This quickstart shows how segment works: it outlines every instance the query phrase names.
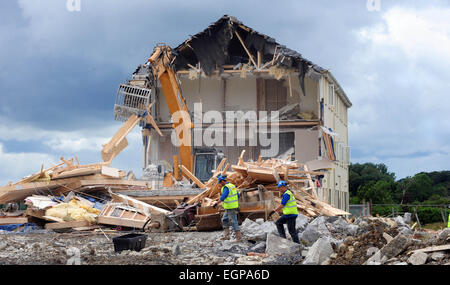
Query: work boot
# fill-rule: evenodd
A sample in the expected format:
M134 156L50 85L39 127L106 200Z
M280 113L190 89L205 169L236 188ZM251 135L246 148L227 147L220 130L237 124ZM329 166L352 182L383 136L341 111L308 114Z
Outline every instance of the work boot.
M236 231L235 234L236 238L236 242L240 242L242 238L241 232L240 231Z
M224 235L219 239L222 240L229 240L230 238L230 232L228 228L227 228L223 230Z

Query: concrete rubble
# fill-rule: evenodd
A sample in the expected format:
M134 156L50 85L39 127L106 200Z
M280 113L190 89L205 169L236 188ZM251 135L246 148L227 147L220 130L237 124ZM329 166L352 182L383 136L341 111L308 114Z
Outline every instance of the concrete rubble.
M225 265L362 265L449 264L450 232L448 228L438 232L414 230L410 228L410 214L393 218L365 217L350 220L345 217L349 214L316 199L313 194L292 183L293 191L298 201L299 214L296 220L296 230L301 244L294 243L288 233L286 239L279 236L274 221L267 214L281 199L274 194L275 168L269 173L255 165L251 168L241 168L253 165L240 159L240 164L231 166L236 170L228 174L242 190L239 217L242 239L237 243L233 232L230 240L222 240L221 210L211 205L218 199L217 174L227 172L227 165L223 171L218 170L205 185L206 190L181 187L174 190L151 190L153 186L144 181L125 179L125 172L114 169L102 163L84 165L62 158L60 164L0 188L0 203L23 202L24 209L13 203L0 212L0 264L169 264L192 265L210 264ZM284 176L287 172L291 162L273 159L261 162L268 166L285 165ZM255 177L269 182L260 184L255 182ZM149 191L168 197L146 195ZM174 209L166 205L170 200L175 204ZM123 240L128 241L127 247L121 248ZM177 191L175 196L167 195L171 191Z
M127 250L115 253L112 239L129 232L113 230L56 232L52 230L31 230L25 234L6 231L1 231L0 248L0 256L1 264L68 264L74 256L79 258L81 264L140 264L197 265L207 264L216 265L275 265L280 264L303 265L326 265L330 264L361 265L400 265L445 264L450 262L450 247L445 248L450 241L439 239L439 235L448 230L431 233L425 239L418 239L413 235L404 235L398 231L399 226L393 219L370 217L361 218L353 223L342 217L333 218L320 216L297 228L302 244L293 243L290 238L284 239L278 236L274 222L259 219L255 221L247 219L242 222L243 241L236 243L234 239L221 241L222 231L200 232L196 231L160 232L151 230L141 233L147 236L145 246L139 251ZM309 242L303 239L313 231L318 238ZM445 249L431 251L431 247L438 249L438 246ZM298 220L309 220L299 216ZM393 238L387 242L388 235ZM349 226L357 226L356 230ZM139 233L136 229L133 233Z

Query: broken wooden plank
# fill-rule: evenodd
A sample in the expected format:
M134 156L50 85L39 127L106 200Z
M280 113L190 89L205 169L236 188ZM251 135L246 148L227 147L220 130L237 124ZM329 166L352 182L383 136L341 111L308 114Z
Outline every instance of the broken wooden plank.
M44 218L45 214L45 210L44 209L40 209L32 207L28 207L26 210L26 215L29 216L41 219L46 219Z
M60 179L64 178L68 178L80 176L84 176L94 174L99 173L102 171L99 169L95 169L88 167L86 168L79 168L63 172L57 175L52 177L52 180Z
M183 165L180 165L180 170L181 168L182 173L186 178L190 179L200 188L205 188L205 185L196 177Z
M56 168L61 166L65 163L63 162L61 163L60 163L44 170L41 169L41 172L34 174L29 177L23 179L11 185L13 185L22 184L31 182L32 181L40 176L42 172L46 172L51 171Z
M407 253L408 255L413 253L420 252L424 252L424 253L428 252L441 251L450 250L450 244L445 244L447 245L432 246L415 250L410 251Z
M104 224L111 225L121 226L133 228L142 228L145 224L147 220L136 220L120 218L116 217L112 217L98 216L96 221L100 224Z
M243 157L245 153L245 148L243 151L242 149L241 155L239 157L238 161L238 165L244 167L246 166L244 161L243 158Z
M145 116L145 120L153 126L153 127L162 138L163 135L161 131L155 121L153 117L150 115L151 111L151 105L153 105L154 101L150 106L147 107L147 115Z
M225 158L223 158L220 162L219 164L214 172L213 177L217 176L221 171L227 159Z
M120 177L119 172L119 170L115 168L113 168L106 166L102 166L101 170L101 174L107 176L115 178L119 178Z
M0 225L15 224L21 224L28 223L28 218L24 217L13 217L9 218L0 218Z
M244 41L242 39L237 31L235 31L235 33L244 49L251 60L255 68L257 68L258 65L257 64L253 58L253 57L250 52L245 45Z
M91 225L90 222L86 221L71 221L69 222L63 222L49 223L45 224L45 229L58 229L71 228L88 227Z
M170 213L169 211L153 206L141 201L125 195L109 192L109 193L113 199L113 201L118 201L135 208L136 210L148 215L149 214L162 214L166 215Z
M245 175L247 175L247 167L245 167L237 165L232 165L231 168L233 171L241 173Z
M102 150L102 157L104 161L109 161L128 145L127 140L126 142L126 137L131 130L138 124L141 119L136 114L132 114L129 118L115 134L107 144L105 144Z

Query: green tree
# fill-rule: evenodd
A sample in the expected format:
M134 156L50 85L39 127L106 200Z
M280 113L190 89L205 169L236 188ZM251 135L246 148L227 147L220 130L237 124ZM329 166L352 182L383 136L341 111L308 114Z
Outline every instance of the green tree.
M358 190L357 195L360 200L364 199L368 201L372 201L373 204L392 204L393 200L391 194L395 186L395 182L389 181L381 180L376 182L372 181L365 185L360 187Z
M395 174L388 172L388 169L386 165L381 163L381 164L366 163L362 164L357 163L355 164L350 164L349 171L349 190L351 196L357 196L358 190L361 186L367 185L371 182L376 182L382 180L389 182L395 182Z

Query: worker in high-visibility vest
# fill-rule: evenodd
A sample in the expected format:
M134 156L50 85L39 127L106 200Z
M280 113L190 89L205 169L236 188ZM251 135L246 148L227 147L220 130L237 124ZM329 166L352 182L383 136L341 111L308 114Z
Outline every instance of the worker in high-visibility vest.
M235 185L231 183L227 182L227 176L219 174L218 178L218 182L221 187L221 195L220 200L213 205L214 209L221 203L225 211L225 212L222 218L222 223L224 230L224 236L220 239L226 240L230 238L230 234L229 227L231 222L236 237L236 241L240 241L242 237L238 223L239 201L240 195Z
M448 223L447 227L450 228L450 212L448 218Z
M298 215L298 212L296 200L292 192L288 189L286 181L280 180L277 185L278 189L282 194L282 199L280 204L274 210L270 212L269 216L271 216L276 212L278 212L281 208L283 214L275 223L279 234L281 238L286 238L284 224L287 224L288 231L292 238L295 243L300 243L299 240L298 235L295 228L296 224L296 219Z

